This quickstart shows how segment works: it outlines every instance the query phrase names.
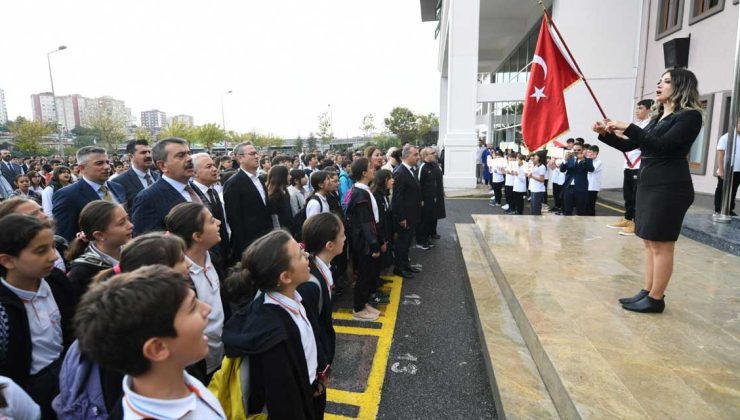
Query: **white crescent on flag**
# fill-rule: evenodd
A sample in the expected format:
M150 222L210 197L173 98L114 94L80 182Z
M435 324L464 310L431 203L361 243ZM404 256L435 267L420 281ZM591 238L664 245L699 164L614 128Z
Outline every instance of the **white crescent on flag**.
M543 58L538 55L535 54L533 57L532 64L538 64L543 68L544 72L544 76L546 79L548 68L547 70L547 65Z

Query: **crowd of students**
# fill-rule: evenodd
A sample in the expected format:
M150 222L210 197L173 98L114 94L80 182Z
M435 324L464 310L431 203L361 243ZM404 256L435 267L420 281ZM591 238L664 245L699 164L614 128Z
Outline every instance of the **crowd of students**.
M146 140L131 141L121 165L111 163L105 150L93 146L81 148L73 161L50 160L50 179L35 184L34 160L26 169L14 163L0 166L11 170L18 192L0 196L0 414L16 418L96 419L101 418L228 418L323 419L336 342L331 309L336 296L352 286L353 318L364 323L377 320L389 299L380 276L383 270L411 279L423 269L408 258L413 236L419 249L429 250L438 236L437 220L445 217L441 167L434 147L420 149L410 144L384 152L374 146L358 152L261 156L251 143L236 144L230 156L193 155L183 139L167 138L150 147ZM14 158L3 150L3 163Z
M531 215L541 215L544 207L557 215L578 215L595 216L595 209L598 193L601 189L602 169L602 161L598 158L599 146L586 144L582 138L569 138L566 143L563 157L547 157L547 150L541 150L528 155L510 150L495 149L490 144L488 150L481 152L481 158L486 162L482 175L483 182L490 186L491 199L489 203L492 207L502 206L506 214L524 214L525 199L531 202ZM548 208L548 184L552 180L553 206Z

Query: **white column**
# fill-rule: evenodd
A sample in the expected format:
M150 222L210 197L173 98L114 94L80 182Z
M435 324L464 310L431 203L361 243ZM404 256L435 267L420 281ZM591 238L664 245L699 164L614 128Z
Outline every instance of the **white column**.
M448 20L449 24L448 39L446 128L443 142L445 146L445 169L444 182L446 190L472 189L476 187L475 166L475 151L477 144L475 128L475 113L477 97L478 49L480 0L450 0Z
M447 132L447 120L448 116L447 109L448 85L448 79L443 75L440 79L440 108L438 134L438 146L445 148L445 143L444 143Z

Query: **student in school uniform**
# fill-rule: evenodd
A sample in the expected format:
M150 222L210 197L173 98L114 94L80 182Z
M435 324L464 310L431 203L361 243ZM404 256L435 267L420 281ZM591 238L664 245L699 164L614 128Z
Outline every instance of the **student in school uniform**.
M526 181L527 180L525 156L520 153L517 155L516 166L514 170L510 171L514 178L512 190L512 200L514 205L514 209L509 208L509 213L512 214L523 215L524 196L527 190Z
M551 177L553 197L554 204L550 211L556 214L562 214L563 206L562 194L563 190L563 185L565 178L565 173L559 171L559 167L562 162L562 159L556 158L550 158L547 163L548 168L551 172Z
M78 307L75 323L81 351L93 361L109 369L117 369L124 373L122 405L124 419L170 418L175 419L227 419L216 397L200 382L185 371L185 367L206 357L209 348L203 336L211 309L209 305L198 299L190 285L187 276L163 265L155 265L117 275L92 289L84 296Z
M332 304L334 285L334 278L331 271L331 261L343 252L345 239L344 225L338 217L330 213L323 213L309 219L303 226L302 237L304 244L304 250L310 254L309 260L310 280L298 286L297 290L303 299L302 301L308 317L312 324L318 327L314 330L317 347L317 368L319 372L323 372L324 380L328 379L335 354L336 338L332 318ZM326 393L316 397L317 411L317 418L322 419L326 402Z
M489 169L492 175L491 181L493 196L489 203L492 207L502 206L502 189L505 184L505 176L506 160L501 150L497 150L494 155L489 161Z
M313 397L325 393L326 382L318 368L315 331L318 327L311 323L297 288L310 278L308 255L288 233L278 229L263 236L252 243L243 255L241 263L241 279L246 287L260 292L248 305L237 311L225 325L222 337L226 356L230 358L247 358L249 365L249 395L244 410L247 416L264 412L269 413L270 419L283 420L316 419L318 401ZM212 382L213 387L221 385L218 371Z
M27 215L11 214L0 219L0 310L4 326L3 331L4 351L0 353L0 375L10 378L27 392L34 401L40 406L43 418L54 418L51 402L59 390L58 374L64 353L73 340L72 322L74 301L70 283L59 270L53 270L56 257L51 223Z
M587 173L588 181L588 215L595 216L597 197L601 187L602 173L603 168L601 159L598 158L599 152L599 147L596 145L591 145L587 147L587 152L586 156L592 159L592 163L595 171Z
M513 189L515 177L513 170L516 164L516 152L513 151L508 154L506 164L505 175L505 179L504 194L506 201L506 205L502 206L502 209L506 211L508 215L514 212L514 202Z
M530 180L529 187L531 194L531 215L541 215L542 204L544 200L546 188L546 183L545 185L547 169L544 163L545 161L545 152L536 152L532 157L533 168L532 169L528 176Z
M332 191L333 184L329 171L319 170L314 170L310 175L310 182L312 189L312 191L306 200L306 220L315 215L321 213L327 213L331 211L329 202L327 198Z

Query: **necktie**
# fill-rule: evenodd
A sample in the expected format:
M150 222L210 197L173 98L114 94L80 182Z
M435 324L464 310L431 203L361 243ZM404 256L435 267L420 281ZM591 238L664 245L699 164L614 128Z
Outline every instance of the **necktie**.
M220 200L219 200L218 196L212 188L207 189L207 194L211 203L211 208L213 216L223 222L223 213Z
M106 201L112 202L113 201L109 189L106 185L101 185L99 189L99 191L103 193L102 199Z
M147 186L151 186L151 185L153 182L152 178L148 172L147 172L144 177L145 180L147 184Z
M198 195L189 184L186 184L185 189L186 192L190 195L191 201L192 202L200 204L204 204Z

